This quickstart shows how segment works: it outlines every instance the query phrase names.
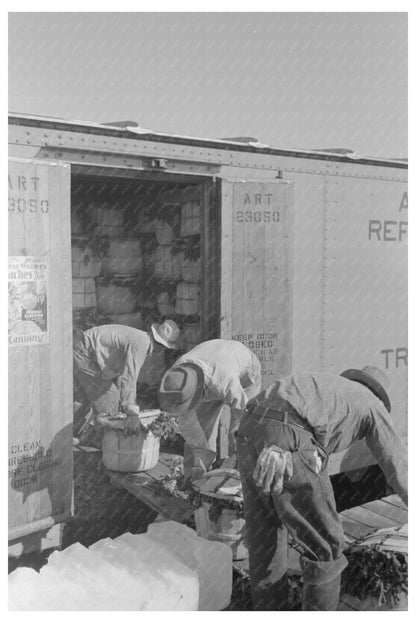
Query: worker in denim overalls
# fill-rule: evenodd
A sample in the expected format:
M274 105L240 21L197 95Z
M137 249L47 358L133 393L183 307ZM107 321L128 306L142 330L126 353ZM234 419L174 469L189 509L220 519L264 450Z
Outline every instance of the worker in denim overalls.
M394 428L390 414L391 404L387 393L388 379L379 368L368 366L362 370L348 370L340 376L325 374L303 374L287 376L271 385L249 403L237 434L237 454L243 489L252 595L255 610L288 610L287 553L287 536L288 532L302 548L301 565L303 572L303 610L336 610L339 598L341 573L348 564L343 553L344 543L343 529L337 511L328 471L328 458L331 453L344 450L357 440L364 439L392 487L407 505L407 452Z

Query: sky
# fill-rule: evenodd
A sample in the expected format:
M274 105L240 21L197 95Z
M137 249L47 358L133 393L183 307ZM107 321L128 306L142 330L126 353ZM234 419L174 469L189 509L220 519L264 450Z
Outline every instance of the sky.
M9 111L97 122L134 120L142 127L163 132L213 138L219 137L250 136L275 147L311 149L338 147L354 149L358 154L385 157L407 157L407 17L406 13L62 13L9 13Z

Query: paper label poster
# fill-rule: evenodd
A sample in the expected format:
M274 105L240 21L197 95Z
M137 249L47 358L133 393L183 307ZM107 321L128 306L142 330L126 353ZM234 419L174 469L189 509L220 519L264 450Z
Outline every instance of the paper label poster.
M8 322L9 346L20 346L37 345L49 343L48 308L48 293L49 271L48 259L43 257L29 256L9 256L8 273Z

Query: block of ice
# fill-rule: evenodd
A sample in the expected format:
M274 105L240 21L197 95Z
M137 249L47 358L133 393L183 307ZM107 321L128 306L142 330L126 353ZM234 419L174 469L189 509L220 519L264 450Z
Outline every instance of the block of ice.
M181 611L198 609L199 591L199 582L197 573L183 562L184 558L177 556L166 543L146 535L133 535L128 533L117 539L103 539L87 549L78 543L62 551L54 552L39 573L27 568L19 568L9 576L9 602L11 610L39 610L52 611L72 610L97 611L110 610L117 611L128 610Z
M57 570L70 581L74 580L80 588L77 597L82 599L83 609L90 610L124 610L137 609L140 604L137 600L136 589L136 584L130 574L124 572L108 562L98 553L84 547L77 543L64 550L52 553L48 560L48 567ZM119 606L115 609L115 603Z
M85 600L85 590L82 584L76 578L72 578L62 570L58 570L46 564L39 572L44 592L48 594L48 599L46 603L42 605L42 608L35 608L50 611L54 611L58 610L63 611L82 610Z
M112 538L104 538L89 547L89 551L98 556L111 566L114 572L118 574L122 577L128 578L128 582L121 592L118 601L124 601L129 606L122 609L141 610L148 610L150 601L150 590L143 579L146 575L146 570L145 566L140 560L136 560L136 564L134 569L127 564L132 555L127 544L116 543Z
M68 597L62 590L62 584L60 580L52 575L37 573L31 569L25 568L19 568L9 576L9 608L15 610L29 610L33 611L54 610L66 610L70 604Z
M18 611L32 609L29 607L33 597L39 594L41 580L39 574L31 568L21 567L12 572L8 577L8 606L10 611L18 610Z
M136 572L138 562L142 568L137 575L140 581L147 585L149 592L149 603L146 610L198 610L199 592L199 580L196 572L190 568L163 543L159 542L145 534L134 535L127 533L115 539L115 543L122 546L126 554L125 563L132 573Z
M228 545L214 541L210 541L198 536L194 530L180 523L172 521L149 524L147 535L163 543L185 563L198 574L200 591L199 598L199 610L223 610L230 602L232 587L232 550Z

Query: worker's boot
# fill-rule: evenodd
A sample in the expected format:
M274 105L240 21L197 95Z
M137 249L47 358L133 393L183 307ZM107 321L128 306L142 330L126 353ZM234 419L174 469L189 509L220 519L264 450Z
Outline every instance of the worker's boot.
M347 559L342 555L335 560L329 561L317 561L311 560L305 557L301 557L301 565L303 573L303 589L302 610L308 611L332 611L337 610L340 592L341 574L348 564Z
M324 584L304 584L302 600L302 610L307 611L336 611L338 606L340 592L341 576L338 577Z

